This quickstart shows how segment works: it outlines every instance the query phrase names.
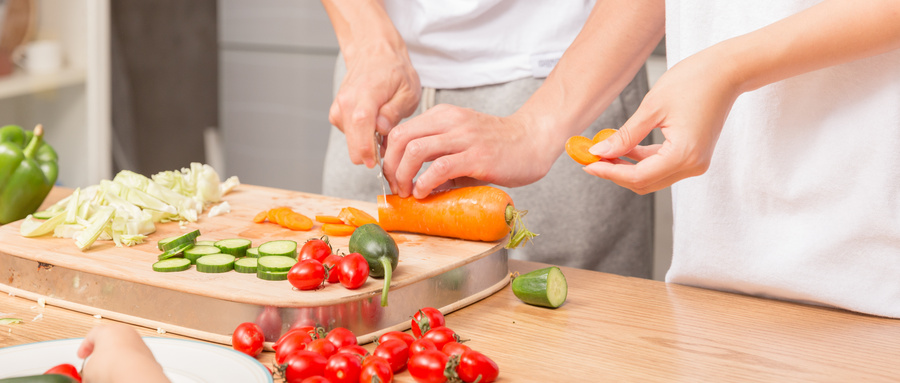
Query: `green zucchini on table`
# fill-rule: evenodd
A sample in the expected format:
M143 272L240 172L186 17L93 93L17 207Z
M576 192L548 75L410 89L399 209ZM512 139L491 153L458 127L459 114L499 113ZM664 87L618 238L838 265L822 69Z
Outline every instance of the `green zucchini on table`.
M567 283L565 277L562 272L558 267L553 266L534 271L515 277L511 284L512 291L517 298L528 304L545 307L556 308L560 306L565 302L567 295Z

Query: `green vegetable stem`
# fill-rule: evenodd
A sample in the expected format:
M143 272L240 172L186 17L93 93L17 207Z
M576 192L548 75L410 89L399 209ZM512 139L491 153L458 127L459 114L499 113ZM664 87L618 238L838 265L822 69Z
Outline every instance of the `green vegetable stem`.
M351 236L349 243L349 251L352 253L359 253L365 258L369 265L370 272L370 276L376 278L384 277L384 287L383 287L381 304L383 308L388 305L388 292L391 281L393 269L397 267L399 260L399 250L397 244L389 234L377 224L372 223L359 226Z

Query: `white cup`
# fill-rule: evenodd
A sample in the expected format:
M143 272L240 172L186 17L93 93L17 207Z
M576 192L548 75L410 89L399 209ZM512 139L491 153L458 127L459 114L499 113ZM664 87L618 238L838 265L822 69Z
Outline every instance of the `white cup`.
M58 41L50 40L39 40L17 47L12 54L12 59L15 64L23 68L27 72L33 74L50 74L58 72L63 67L63 57L62 46Z

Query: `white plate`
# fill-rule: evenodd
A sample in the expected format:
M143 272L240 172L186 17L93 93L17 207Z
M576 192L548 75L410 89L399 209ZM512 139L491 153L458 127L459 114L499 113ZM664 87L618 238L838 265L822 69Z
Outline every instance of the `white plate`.
M272 383L273 379L267 368L254 358L226 347L197 341L171 338L143 337L145 342L163 368L166 375L173 383L225 382ZM69 363L80 369L82 362L76 355L77 350L84 338L54 340L0 348L0 378L41 374L51 367L63 363Z

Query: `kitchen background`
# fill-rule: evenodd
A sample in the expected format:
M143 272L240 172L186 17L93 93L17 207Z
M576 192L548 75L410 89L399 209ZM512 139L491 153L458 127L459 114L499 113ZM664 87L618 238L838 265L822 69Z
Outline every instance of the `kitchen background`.
M60 155L60 186L79 187L97 184L123 168L145 174L181 168L192 162L208 162L223 176L238 175L242 182L314 193L321 192L322 164L329 128L327 113L331 102L333 66L339 49L329 21L319 0L43 0L0 0L0 124L17 124L30 129L37 123L44 124L46 138ZM669 189L657 192L654 279L662 279L671 259L671 209ZM39 71L21 59L11 64L10 56L39 57L28 45L38 41L56 44L62 54L56 71ZM666 69L662 46L647 63L651 84Z

